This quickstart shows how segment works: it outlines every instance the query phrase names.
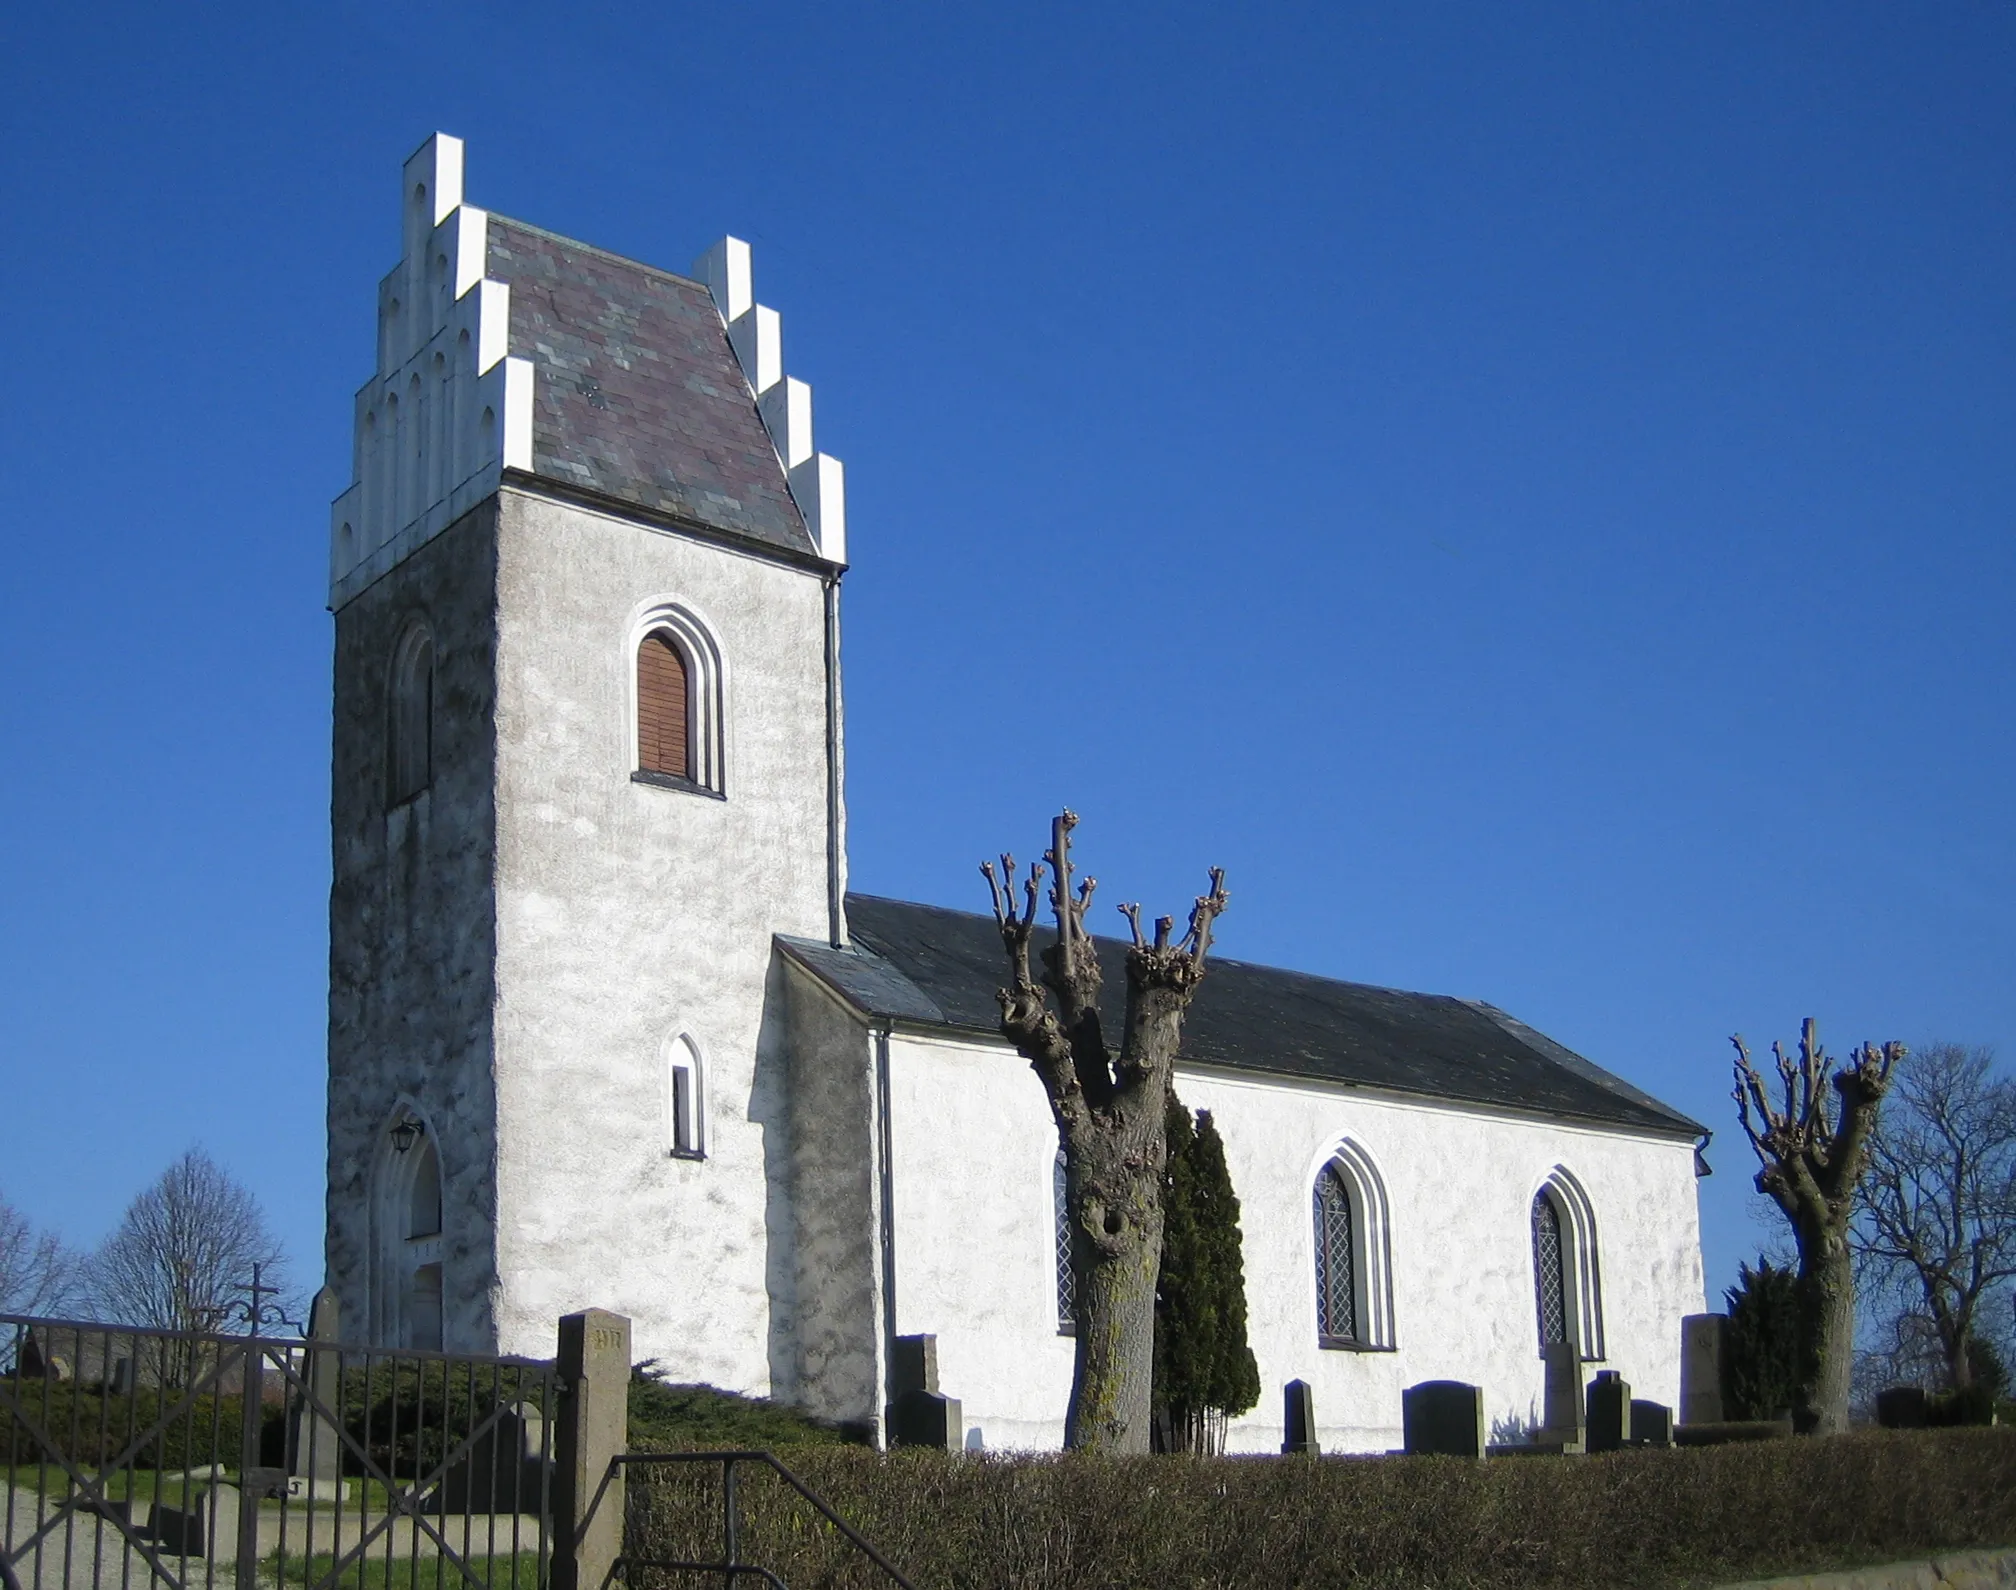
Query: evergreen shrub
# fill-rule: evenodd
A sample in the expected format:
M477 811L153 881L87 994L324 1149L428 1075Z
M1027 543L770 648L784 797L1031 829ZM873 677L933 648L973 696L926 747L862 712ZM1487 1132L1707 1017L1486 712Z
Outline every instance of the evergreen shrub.
M1798 1310L1795 1271L1774 1265L1761 1254L1755 1266L1740 1265L1738 1285L1725 1291L1728 1321L1724 1377L1725 1416L1732 1421L1778 1419L1794 1405L1798 1374Z

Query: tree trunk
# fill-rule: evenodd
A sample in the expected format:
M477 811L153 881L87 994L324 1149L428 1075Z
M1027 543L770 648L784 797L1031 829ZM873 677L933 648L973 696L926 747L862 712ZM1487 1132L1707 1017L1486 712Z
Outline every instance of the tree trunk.
M1122 1454L1148 1453L1151 1448L1151 1409L1155 1291L1161 1244L1161 1216L1157 1206L1151 1222L1125 1220L1119 1233L1095 1233L1076 1221L1072 1229L1076 1286L1074 1379L1066 1429L1066 1446Z
M1793 1411L1796 1429L1803 1434L1831 1435L1848 1431L1854 1335L1854 1280L1850 1250L1841 1235L1830 1233L1803 1244L1799 1281L1801 1336L1797 1398Z

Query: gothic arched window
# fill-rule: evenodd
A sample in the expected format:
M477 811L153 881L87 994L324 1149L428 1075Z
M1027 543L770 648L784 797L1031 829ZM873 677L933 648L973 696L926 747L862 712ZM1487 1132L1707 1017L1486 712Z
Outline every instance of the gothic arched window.
M1586 1362L1604 1357L1600 1281L1594 1212L1586 1191L1565 1167L1557 1166L1534 1196L1530 1209L1537 1332L1541 1348L1570 1343Z
M1369 1155L1355 1142L1345 1138L1316 1173L1312 1193L1313 1252L1318 1346L1360 1350L1390 1350L1395 1344L1388 1212L1384 1184Z
M1313 1198L1319 1338L1325 1343L1358 1344L1359 1338L1356 1284L1355 1226L1350 1192L1336 1166L1330 1163L1319 1172Z
M693 781L690 672L685 654L671 633L659 629L644 636L637 650L637 765L640 772Z
M1535 1195L1532 1208L1532 1234L1539 1340L1542 1348L1570 1341L1567 1308L1568 1289L1563 1263L1563 1235L1560 1214L1552 1199L1544 1189Z
M1075 1334L1075 1280L1072 1264L1071 1230L1068 1210L1066 1158L1061 1144L1053 1164L1053 1202L1054 1212L1053 1239L1058 1330L1063 1334Z
M433 684L434 662L431 635L424 625L415 624L405 632L394 652L390 680L387 731L388 806L396 806L415 797L431 783L433 739Z

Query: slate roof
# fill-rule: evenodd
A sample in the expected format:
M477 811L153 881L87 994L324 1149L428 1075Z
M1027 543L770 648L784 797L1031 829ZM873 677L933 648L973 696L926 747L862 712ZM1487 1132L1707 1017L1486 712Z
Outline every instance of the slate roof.
M1701 1137L1701 1125L1486 1003L1386 989L1214 956L1185 1024L1184 1058L1193 1062L1515 1110L1658 1135ZM841 951L816 941L780 939L785 951L863 1014L995 1036L999 1017L994 993L1005 979L999 935L992 917L851 893L845 902L853 947ZM1123 943L1100 938L1108 1033L1118 1033L1124 997Z
M487 274L511 285L509 349L538 365L533 441L534 473L784 550L811 555L815 550L711 297L700 283L493 214L488 221Z

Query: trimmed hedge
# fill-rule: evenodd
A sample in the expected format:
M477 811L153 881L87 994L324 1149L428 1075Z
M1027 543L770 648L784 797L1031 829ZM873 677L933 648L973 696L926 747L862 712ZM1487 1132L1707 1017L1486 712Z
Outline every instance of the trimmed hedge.
M1481 1465L1446 1458L1010 1458L802 1447L779 1455L922 1590L1278 1590L1340 1586L1427 1590L1523 1590L1527 1587L1695 1586L2016 1541L2016 1431L1992 1429L1859 1433L1832 1438L1563 1458L1498 1459ZM853 1590L888 1584L775 1478L746 1468L739 1474L745 1560L768 1566L796 1590ZM719 1470L634 1468L630 1474L628 1557L719 1560ZM646 1590L692 1582L633 1566L630 1585Z

